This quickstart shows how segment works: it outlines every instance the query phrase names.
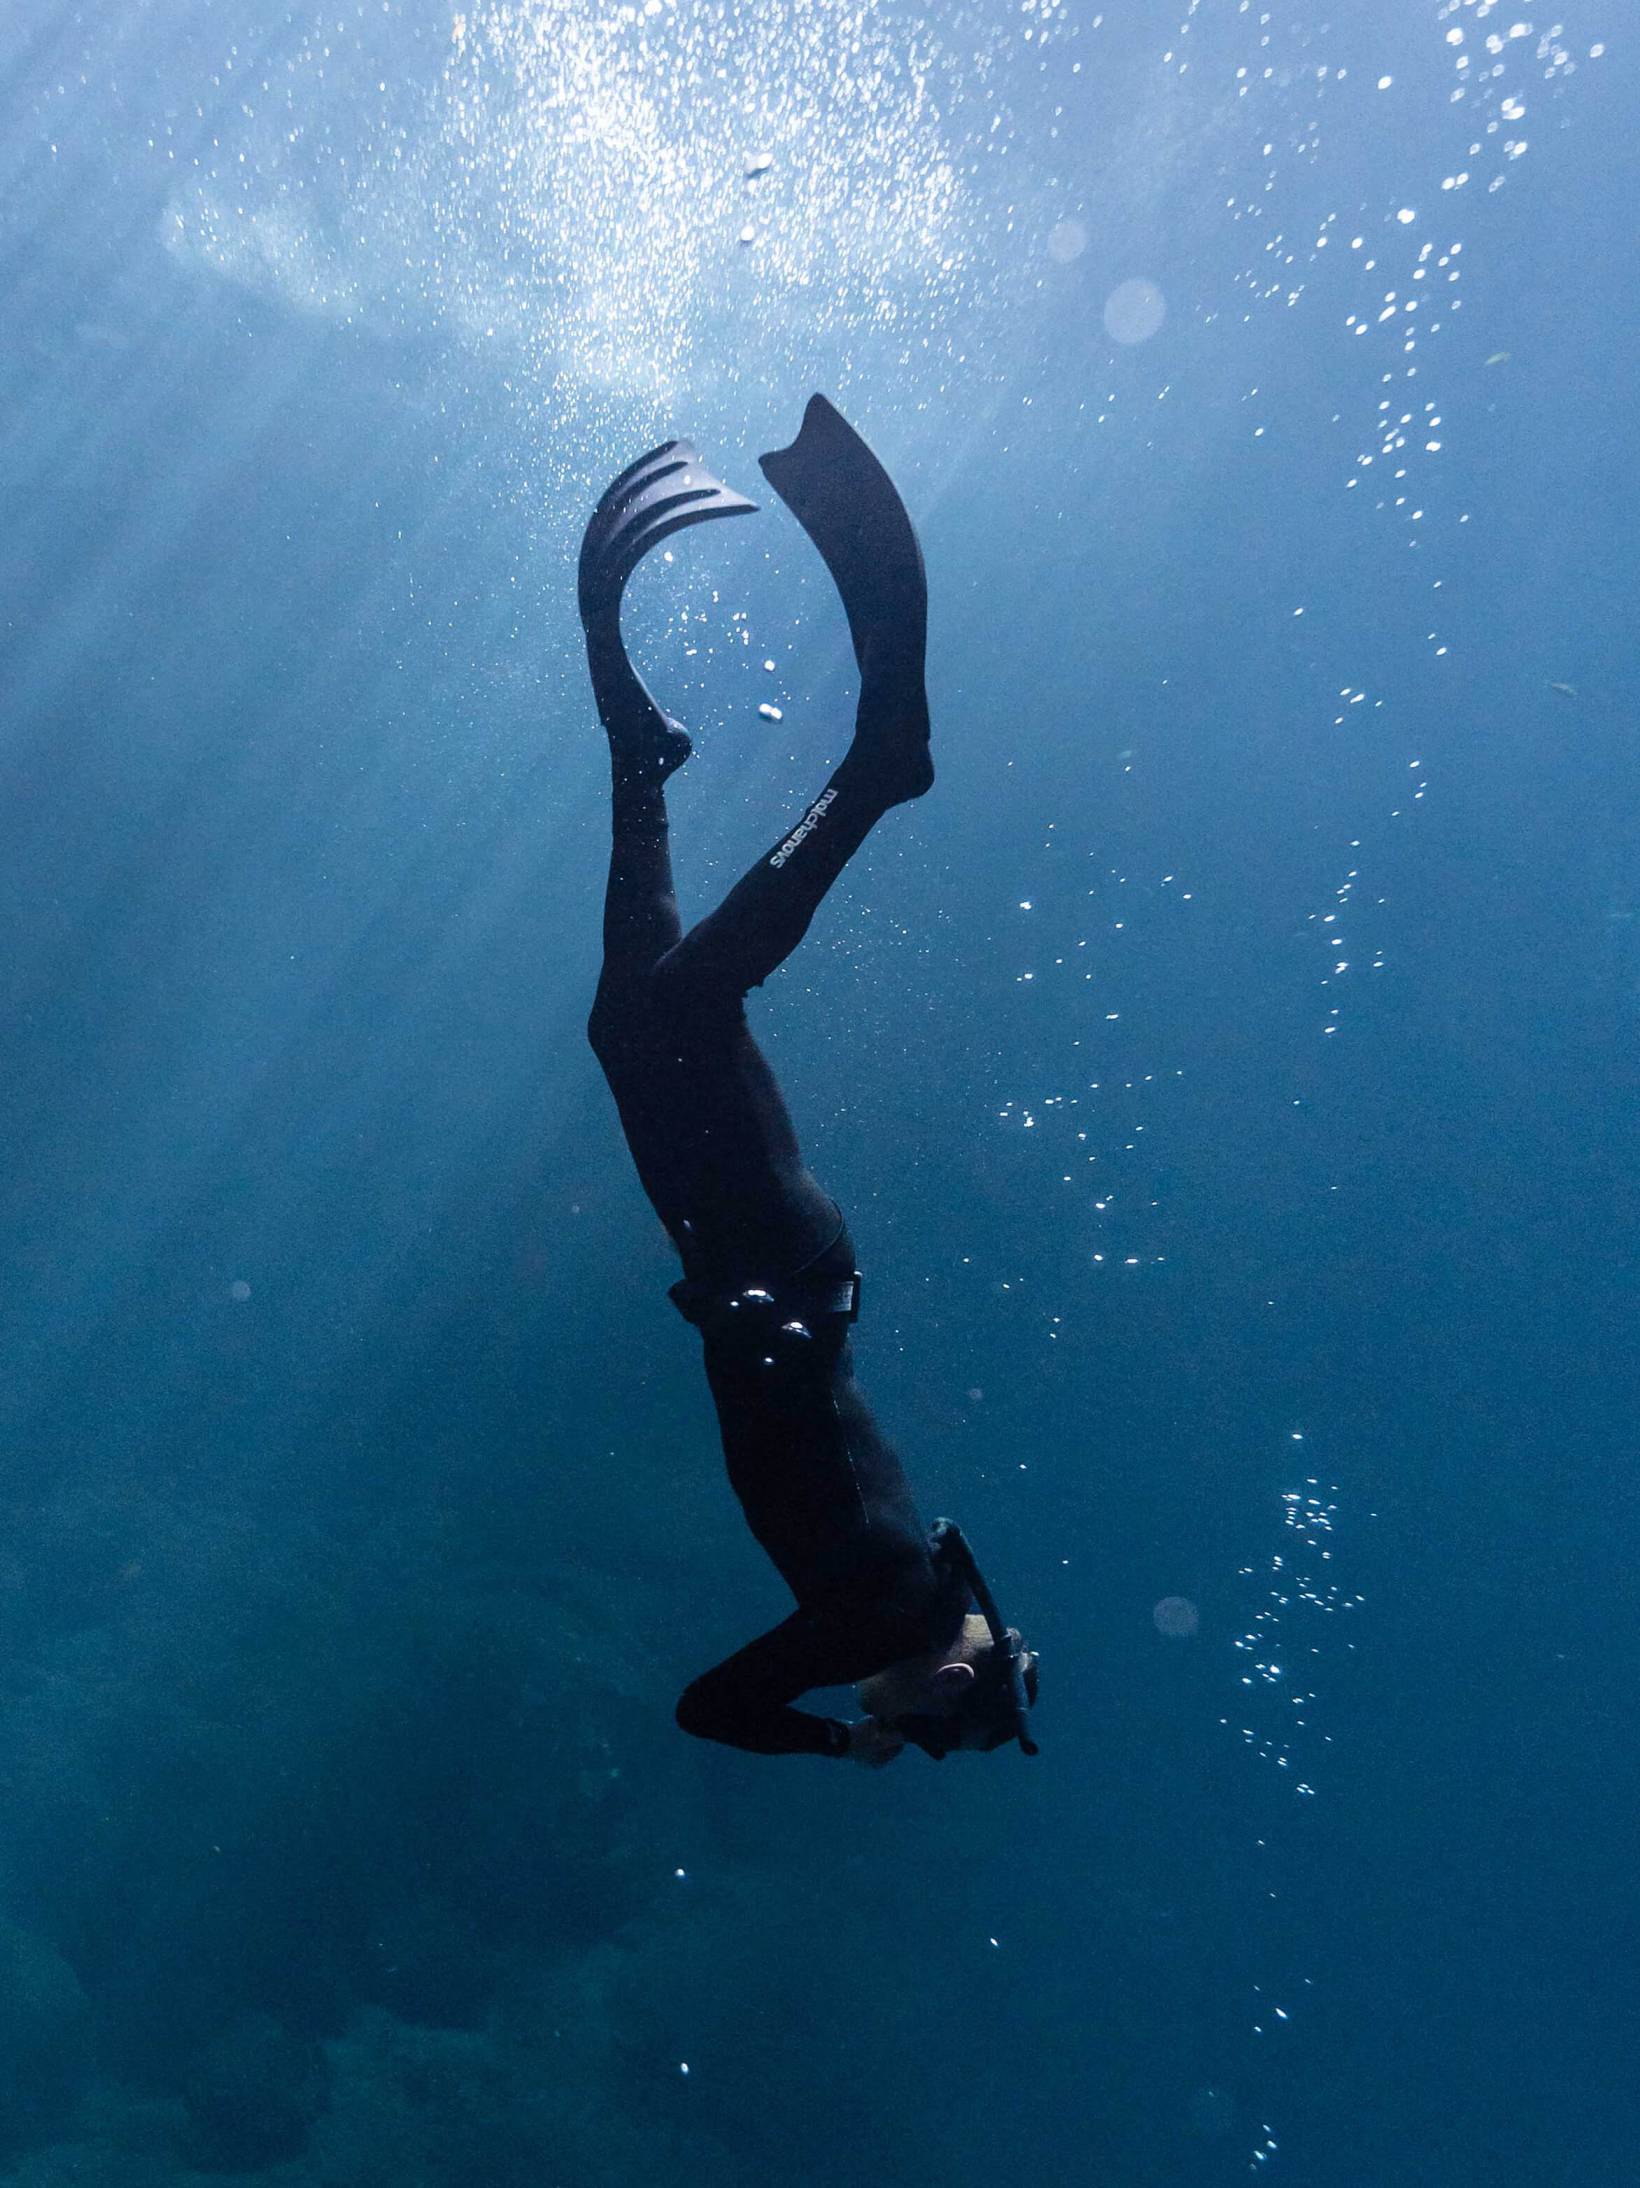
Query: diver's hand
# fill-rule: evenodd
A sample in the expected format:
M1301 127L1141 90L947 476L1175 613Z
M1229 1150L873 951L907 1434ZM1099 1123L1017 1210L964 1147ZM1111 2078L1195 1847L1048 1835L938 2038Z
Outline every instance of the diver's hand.
M849 1725L849 1758L867 1768L880 1769L892 1761L903 1751L906 1744L904 1736L894 1728L870 1717Z

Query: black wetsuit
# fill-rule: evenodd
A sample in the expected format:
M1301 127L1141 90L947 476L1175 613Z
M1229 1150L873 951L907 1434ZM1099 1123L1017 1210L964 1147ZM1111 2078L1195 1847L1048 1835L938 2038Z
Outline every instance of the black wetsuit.
M825 891L896 791L856 742L794 847L791 833L760 860L717 910L683 937L673 898L662 781L616 764L604 966L588 1034L610 1085L639 1176L685 1264L680 1302L699 1324L731 1482L753 1532L790 1586L798 1606L784 1621L691 1683L676 1708L684 1730L760 1753L846 1753L845 1726L789 1706L808 1689L859 1681L900 1659L951 1644L967 1604L966 1587L933 1557L902 1468L854 1382L846 1318L813 1310L815 1299L854 1271L854 1247L840 1211L805 1168L779 1087L746 1022L744 997L796 947ZM712 1311L750 1286L773 1295L772 1308Z

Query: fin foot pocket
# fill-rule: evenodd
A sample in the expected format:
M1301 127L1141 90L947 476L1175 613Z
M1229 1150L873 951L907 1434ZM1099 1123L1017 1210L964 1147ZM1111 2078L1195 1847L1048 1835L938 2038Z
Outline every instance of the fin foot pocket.
M872 722L862 701L861 717L853 742L838 774L855 782L872 800L885 808L919 798L931 789L935 779L926 702L918 710L902 707L883 717L880 725Z
M693 744L687 732L679 725L667 721L650 735L640 736L609 733L612 762L616 775L624 785L636 786L645 783L662 784L692 756Z

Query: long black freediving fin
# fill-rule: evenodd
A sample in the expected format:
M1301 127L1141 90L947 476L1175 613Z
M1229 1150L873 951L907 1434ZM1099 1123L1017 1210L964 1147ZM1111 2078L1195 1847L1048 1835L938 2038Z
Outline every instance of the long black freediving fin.
M808 534L824 560L843 603L862 680L876 678L921 687L927 628L927 591L923 557L909 514L891 478L874 453L823 394L811 396L796 441L759 459L765 477Z
M584 534L578 565L578 606L586 636L596 701L619 771L662 781L689 757L692 745L686 730L657 704L630 661L620 631L620 604L626 584L643 556L677 531L714 518L754 513L757 505L730 489L707 468L690 442L673 439L648 452L618 474L600 498Z
M578 568L578 602L582 620L589 632L618 614L621 593L641 558L677 530L715 518L754 513L757 505L729 488L704 465L692 443L679 439L663 443L623 469L604 491L584 534Z

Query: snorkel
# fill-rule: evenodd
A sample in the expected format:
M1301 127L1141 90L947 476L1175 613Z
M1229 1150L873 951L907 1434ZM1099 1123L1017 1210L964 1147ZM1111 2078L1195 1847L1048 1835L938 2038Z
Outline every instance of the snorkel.
M966 1744L963 1733L981 1719L992 1720L999 1736L984 1743L987 1750L1016 1739L1023 1753L1033 1757L1040 1752L1028 1729L1028 1719L1036 1691L1036 1658L1024 1649L1019 1631L1006 1626L965 1536L955 1521L939 1519L929 1533L934 1556L960 1574L991 1636L992 1648L976 1679L975 1701L952 1716L913 1714L894 1719L896 1729L937 1761Z

